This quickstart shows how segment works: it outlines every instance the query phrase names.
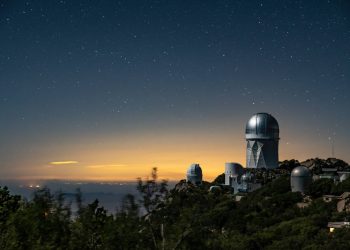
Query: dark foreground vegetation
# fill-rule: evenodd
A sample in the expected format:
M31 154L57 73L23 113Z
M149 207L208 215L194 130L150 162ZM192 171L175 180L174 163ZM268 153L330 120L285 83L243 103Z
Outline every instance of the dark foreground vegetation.
M337 185L327 180L315 181L308 192L313 201L307 208L298 208L297 203L303 201L302 194L290 192L289 176L286 174L269 182L262 188L246 196L239 202L235 201L233 195L225 192L208 193L209 183L204 183L200 188L181 182L173 189L168 191L166 181L157 182L157 171L153 169L151 179L138 181L139 199L127 194L123 203L116 213L110 215L97 201L83 206L81 193L77 190L76 201L78 211L73 214L62 193L53 194L47 189L38 190L31 201L25 201L20 196L11 195L7 188L0 188L0 249L333 249L350 249L350 230L346 228L336 230L330 234L327 225L328 221L343 221L350 218L350 214L346 212L338 213L334 202L326 203L322 200L322 194L337 194L350 190L350 180Z

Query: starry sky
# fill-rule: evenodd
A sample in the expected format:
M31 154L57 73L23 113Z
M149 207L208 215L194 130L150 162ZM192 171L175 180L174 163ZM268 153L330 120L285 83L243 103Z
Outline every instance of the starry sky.
M205 180L211 180L223 171L225 162L235 161L245 165L245 145L244 132L245 124L255 112L268 112L276 118L280 125L280 160L295 158L301 160L317 157L326 158L332 156L332 144L335 156L349 162L350 116L350 2L345 0L266 1L152 0L136 1L130 0L118 1L106 0L34 1L2 0L0 7L0 178L114 179L119 180L130 180L147 175L152 167L158 167L160 176L174 180L184 178L187 167L194 162L201 163Z

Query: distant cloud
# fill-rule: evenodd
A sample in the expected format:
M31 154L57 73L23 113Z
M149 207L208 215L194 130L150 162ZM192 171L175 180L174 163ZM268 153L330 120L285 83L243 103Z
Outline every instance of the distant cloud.
M76 164L80 162L76 161L53 161L55 162L50 162L50 165L61 165Z
M122 164L103 164L99 165L91 165L86 167L92 169L106 168L121 167L125 167L128 165Z

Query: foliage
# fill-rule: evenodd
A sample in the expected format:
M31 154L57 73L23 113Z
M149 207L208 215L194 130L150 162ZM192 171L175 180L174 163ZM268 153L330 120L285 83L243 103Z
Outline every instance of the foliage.
M115 214L110 213L100 205L98 200L86 205L82 204L82 194L78 189L76 197L77 212L73 214L70 204L66 202L62 193L53 194L47 189L38 190L30 201L26 201L17 196L11 195L6 188L0 188L0 249L347 249L350 238L350 231L346 228L337 230L330 236L327 226L328 221L350 218L349 212L336 213L336 203L325 203L320 197L325 194L350 191L350 182L346 181L337 185L323 179L315 182L311 185L309 193L313 198L309 206L300 209L297 204L305 199L301 194L291 192L289 176L284 174L285 169L273 171L256 171L255 175L266 183L263 187L246 195L238 203L230 192L209 193L210 183L204 183L198 187L184 181L179 182L173 190L168 190L166 181L158 181L157 169L153 169L150 178L145 180L138 179L138 198L128 194ZM297 164L291 161L283 164Z
M216 185L222 184L225 183L225 173L223 173L219 175L214 179L213 184Z
M137 189L141 195L142 199L141 198L141 202L147 213L151 213L162 200L167 193L167 182L168 181L164 180L160 183L157 182L157 168L153 168L151 174L151 179L148 179L144 181L140 178L138 178L138 182Z
M331 191L334 184L334 181L331 179L320 179L315 181L311 184L306 192L308 194L314 198L320 197L324 194L331 194Z
M294 159L290 160L286 160L282 162L279 163L279 168L281 169L285 169L289 171L292 171L295 167L300 166L300 165L299 161L298 161Z

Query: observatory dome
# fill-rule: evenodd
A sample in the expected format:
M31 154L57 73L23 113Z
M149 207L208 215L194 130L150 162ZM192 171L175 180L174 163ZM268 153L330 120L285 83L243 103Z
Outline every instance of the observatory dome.
M307 167L303 166L298 166L292 170L291 175L290 182L291 180L291 188L292 192L299 192L304 193L312 182L312 175L310 171Z
M229 162L231 163L225 163L225 175L230 176L234 176L234 177L238 176L242 174L244 169L243 168L239 163Z
M277 120L271 115L267 113L257 113L250 118L246 126L246 139L279 139L279 126Z
M193 184L198 185L202 183L202 170L199 164L191 164L187 171L187 182L191 182Z
M309 177L311 176L311 172L310 171L307 167L303 166L299 166L295 168L294 168L291 173L291 177Z
M239 163L229 162L230 163L225 163L225 185L232 186L232 182L244 173L244 169Z

